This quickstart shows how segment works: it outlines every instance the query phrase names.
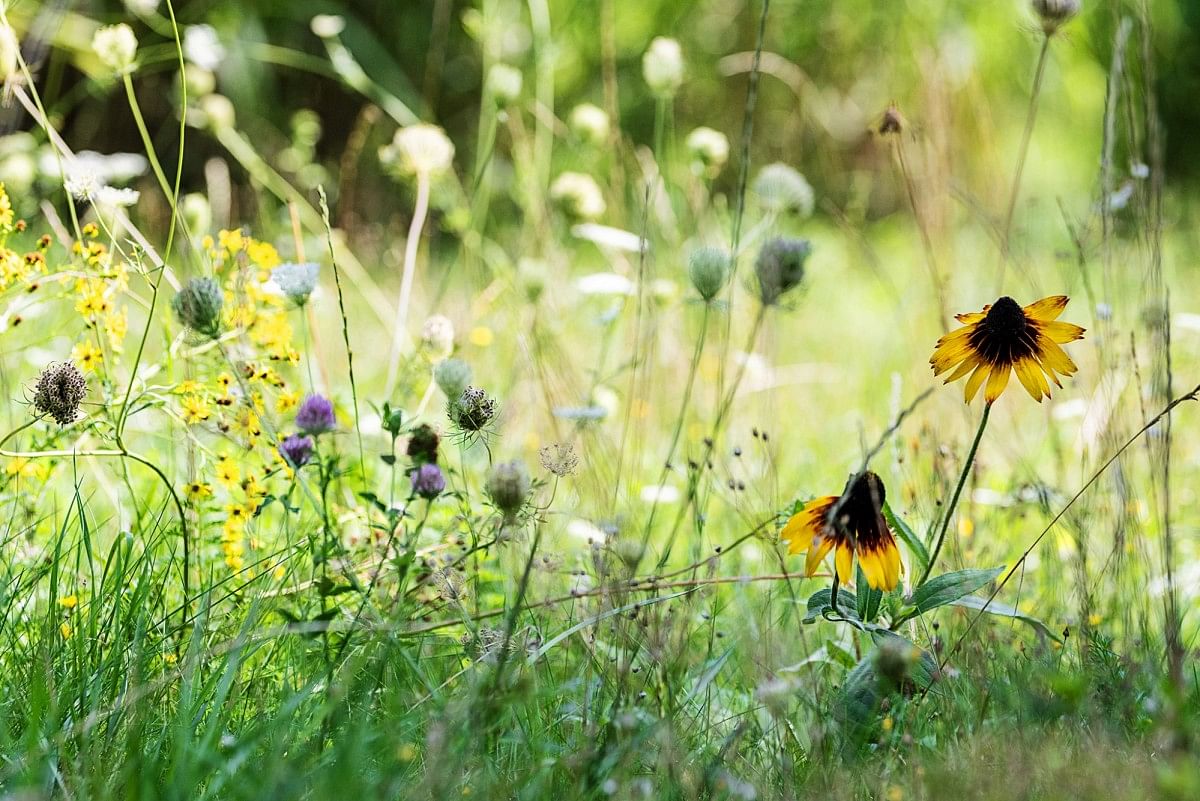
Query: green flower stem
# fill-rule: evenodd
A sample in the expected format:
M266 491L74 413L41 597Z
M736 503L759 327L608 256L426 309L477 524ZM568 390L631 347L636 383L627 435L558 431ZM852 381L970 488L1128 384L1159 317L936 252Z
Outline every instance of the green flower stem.
M983 415L959 477L958 481L950 502L946 510L935 545L925 569L916 586L920 586L926 582L930 576L944 543L945 537L961 494L974 461L983 434L988 422L992 403L987 403L984 408Z

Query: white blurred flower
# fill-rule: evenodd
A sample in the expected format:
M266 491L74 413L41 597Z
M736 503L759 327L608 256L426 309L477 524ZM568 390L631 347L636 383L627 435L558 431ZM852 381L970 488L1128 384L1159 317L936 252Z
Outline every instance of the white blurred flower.
M665 37L655 37L643 57L643 73L646 83L654 93L663 97L673 97L682 84L684 77L684 64L681 47L678 41Z
M421 332L421 343L427 354L435 361L447 358L453 351L455 331L452 321L443 315L431 315L424 323Z
M730 149L728 138L722 133L707 127L697 127L685 138L685 146L694 162L699 164L702 172L712 177L716 175L728 161Z
M225 56L225 50L214 27L206 24L188 26L185 31L182 44L184 55L187 60L195 65L212 72L217 70Z
M345 20L341 15L325 14L318 14L313 17L310 24L312 32L317 36L323 39L336 37L342 33L345 28Z
M681 496L680 490L675 486L668 484L661 485L652 485L643 488L640 494L641 501L648 503L671 504L678 502Z
M161 0L124 0L124 4L129 11L135 15L144 17L154 14L158 10Z
M507 105L516 101L520 96L523 84L523 76L519 69L507 64L499 63L492 66L489 71L486 82L486 88L488 93L498 105Z
M635 284L628 278L615 272L589 274L576 280L576 287L581 293L587 295L607 295L632 296L635 292Z
M93 202L98 205L110 208L123 208L135 206L141 196L139 191L127 188L120 188L104 185L96 191Z
M579 518L571 519L567 524L566 529L567 534L590 545L594 543L604 543L608 536L604 530L589 521Z
M401 128L396 132L392 144L381 153L381 158L386 162L394 162L403 173L431 176L444 172L452 166L455 150L454 146L441 127L430 124L419 123Z
M271 273L271 280L288 299L297 306L304 306L316 287L320 271L319 265L315 263L284 263L273 269Z
M68 165L64 186L67 192L78 200L91 201L97 194L103 185L98 179L95 173L86 169L73 169Z
M103 26L96 30L92 40L92 49L104 65L115 72L122 73L129 71L134 65L138 43L133 31L128 24L121 23L113 26Z
M610 130L609 115L599 107L589 103L584 103L573 108L568 117L568 125L573 134L583 141L595 146L601 146L608 141Z
M606 211L606 203L599 186L591 176L576 172L564 172L558 176L550 186L550 198L560 204L570 215L584 219L594 219L599 217Z
M637 253L647 245L646 240L640 238L637 234L621 229L594 223L581 223L571 227L571 233L576 237L590 241L601 247L606 247L625 252Z
M94 151L84 150L75 154L63 164L69 175L78 172L87 172L93 174L99 183L116 184L124 182L144 174L148 168L148 163L145 157L139 154L125 153L102 154ZM39 154L38 163L39 171L45 176L56 179L59 175L59 160L48 146Z
M792 212L802 217L808 217L813 213L815 202L814 190L801 173L789 166L781 163L773 163L762 168L754 182L754 190L765 208L779 213Z

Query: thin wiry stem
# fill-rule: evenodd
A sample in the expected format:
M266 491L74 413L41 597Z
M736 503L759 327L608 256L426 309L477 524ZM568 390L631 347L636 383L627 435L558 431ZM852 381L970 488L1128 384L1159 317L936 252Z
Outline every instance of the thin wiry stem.
M992 404L986 403L980 423L969 451L966 458L951 500L947 507L934 547L924 571L916 586L924 584L931 574L944 543L945 537L967 479L974 461L982 436L987 425Z
M388 372L384 395L389 398L394 389L398 371L398 361L407 330L408 314L416 268L416 264L421 237L428 210L430 191L430 176L423 171L417 173L417 191L414 211L405 245L403 270L400 290L397 302L394 333L388 367Z
M1011 251L1010 240L1011 228L1027 156L1028 150L1035 124L1051 38L1050 35L1044 35L1035 71L1035 76L1021 141L1019 147L1017 160L1002 228L1000 241L1002 259L998 285L1002 290L1005 274Z
M346 348L348 365L348 372L352 397L355 428L359 455L361 479L365 488L367 482L365 452L361 430L358 399L353 362L353 354L348 331L348 322L338 264L334 251L330 216L324 187L319 186L318 190L322 217L337 291L344 343Z

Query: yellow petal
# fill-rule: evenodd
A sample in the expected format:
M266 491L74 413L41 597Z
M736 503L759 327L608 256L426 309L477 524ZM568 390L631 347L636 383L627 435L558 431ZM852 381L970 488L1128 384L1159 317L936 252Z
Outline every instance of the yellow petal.
M780 533L780 538L788 544L788 553L797 554L808 550L811 545L815 531L810 524L810 516L801 511L790 518Z
M990 364L982 363L975 370L965 384L964 395L966 403L971 402L991 370Z
M821 538L810 547L806 559L805 572L807 576L811 576L815 574L817 568L825 556L833 546L833 540L826 538Z
M1044 298L1024 307L1023 310L1027 316L1048 322L1056 319L1066 307L1069 299L1067 295L1056 295Z
M985 391L985 401L990 404L1000 397L1007 385L1012 371L1010 367L1006 366L994 366L988 379Z
M853 562L853 550L848 543L843 543L838 546L835 560L838 577L840 582L847 585L851 581Z
M881 589L886 583L886 569L881 559L881 552L876 550L867 550L859 553L859 564L862 569L868 584L873 589Z
M1068 343L1083 338L1085 329L1077 325L1064 322L1043 322L1039 326L1043 333L1053 341L1060 344Z
M959 380L973 369L981 363L977 356L972 355L961 363L945 381L946 384Z
M930 360L935 375L939 374L970 357L973 351L966 340L962 340L940 345L936 348Z
M1017 362L1014 368L1018 378L1029 394L1040 403L1044 395L1049 396L1048 387L1037 363L1032 358L1025 358Z
M1078 369L1076 365L1059 345L1042 337L1038 342L1041 352L1041 361L1045 366L1062 375L1067 376L1073 375Z
M966 325L970 325L978 322L984 319L987 313L990 308L990 304L983 308L981 312L965 313L955 315L956 320Z

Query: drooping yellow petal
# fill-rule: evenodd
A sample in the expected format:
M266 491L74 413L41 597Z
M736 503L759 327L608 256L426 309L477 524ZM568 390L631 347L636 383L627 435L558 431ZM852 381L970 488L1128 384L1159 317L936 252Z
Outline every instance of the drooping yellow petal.
M945 383L950 383L959 380L973 369L981 363L977 356L973 355L964 360L946 379Z
M1027 316L1048 322L1057 319L1065 308L1069 299L1067 295L1056 295L1044 298L1024 307L1023 310Z
M898 584L902 566L899 550L894 540L886 544L881 559L885 568L884 591L894 590Z
M852 574L853 560L853 549L849 543L844 542L838 545L835 561L838 578L841 583L846 584L850 582Z
M989 377L985 391L985 402L992 403L1000 397L1007 385L1012 371L1008 365L1001 366L993 366Z
M788 553L797 554L808 550L811 545L815 531L808 521L810 516L801 511L791 517L780 532L780 538L788 544Z
M1038 343L1041 347L1041 358L1043 365L1064 376L1071 376L1079 369L1062 348L1056 343L1043 339Z
M833 540L825 537L815 541L808 551L805 567L805 573L808 577L814 575L821 562L826 555L832 548L834 544Z
M963 313L955 315L955 319L967 326L978 322L984 319L991 306L989 304L983 308L982 312Z
M975 370L968 379L965 385L964 392L964 398L967 403L971 402L991 370L990 365L982 362Z
M886 568L881 559L881 552L877 550L866 550L858 553L859 563L868 584L873 589L881 589L886 583Z
M940 344L935 350L930 362L936 376L971 356L973 352L969 345L968 340L963 340Z
M1029 394L1040 403L1043 396L1049 397L1048 386L1036 361L1031 358L1025 358L1020 360L1013 366L1018 378Z

